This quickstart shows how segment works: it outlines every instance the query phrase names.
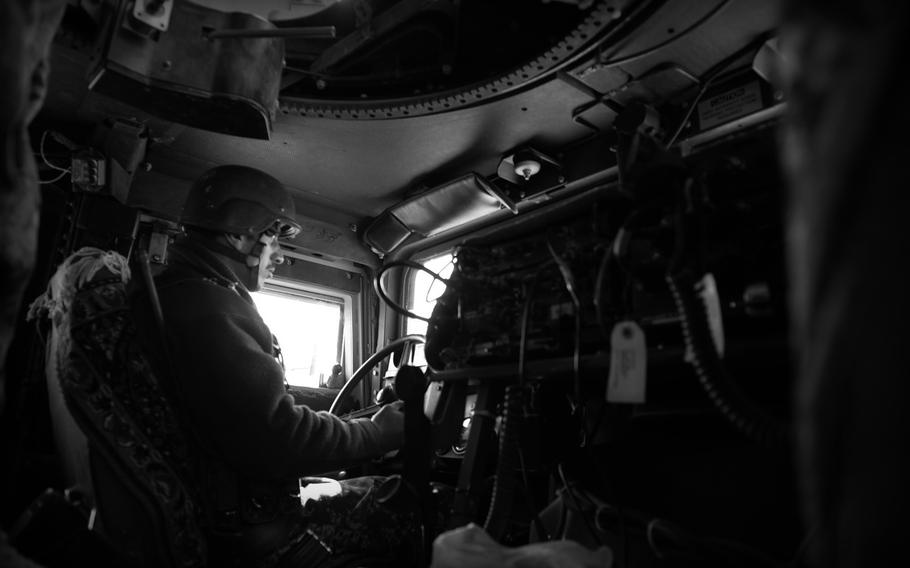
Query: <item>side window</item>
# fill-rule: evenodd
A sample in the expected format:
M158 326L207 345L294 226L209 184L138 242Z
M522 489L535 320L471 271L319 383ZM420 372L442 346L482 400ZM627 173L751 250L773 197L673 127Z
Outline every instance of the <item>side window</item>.
M426 272L418 270L414 270L409 274L407 287L408 293L407 303L409 311L424 318L429 318L438 298L445 292L445 284ZM454 269L453 256L452 252L430 258L420 263L426 268L444 278L448 278ZM427 322L416 318L407 318L405 330L407 334L420 334L425 335L427 330ZM418 348L415 353L413 364L420 366L426 365L422 348Z
M309 292L269 283L262 291L251 294L263 319L277 339L281 349L288 383L295 386L316 387L323 386L331 374L333 366L337 363L344 365L345 302L343 298Z

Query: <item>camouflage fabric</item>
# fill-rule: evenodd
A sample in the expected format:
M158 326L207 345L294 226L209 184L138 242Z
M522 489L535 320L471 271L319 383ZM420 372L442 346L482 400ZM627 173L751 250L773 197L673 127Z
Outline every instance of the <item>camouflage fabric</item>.
M66 408L91 447L96 461L86 485L92 487L106 536L133 561L191 567L206 565L207 552L204 531L200 518L200 502L195 459L180 419L144 356L129 309L127 285L132 275L126 258L114 252L85 246L66 258L49 283L46 293L35 300L29 308L29 319L49 320L52 324L47 355L47 373L59 383ZM132 480L129 494L120 493L114 485L97 480L102 461L116 478ZM154 519L162 529L152 536L137 519ZM117 503L117 507L105 508L104 502ZM88 459L77 454L72 459ZM77 472L80 464L70 464Z
M294 531L295 535L286 546L266 558L260 565L280 568L357 566L361 567L418 566L421 552L421 528L418 512L407 507L391 507L377 501L378 490L386 477L370 476L340 481L342 490L339 495L310 501L301 509Z

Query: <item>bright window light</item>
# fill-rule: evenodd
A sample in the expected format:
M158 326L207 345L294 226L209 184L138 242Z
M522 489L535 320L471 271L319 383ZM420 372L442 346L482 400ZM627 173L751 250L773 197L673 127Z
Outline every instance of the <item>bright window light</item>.
M429 318L438 299L445 290L445 284L424 271L415 270L412 274L413 281L410 287L410 297L408 303L409 310L414 313L423 317ZM450 252L422 262L423 265L443 278L448 278L451 274L454 267L453 256ZM426 334L427 328L427 322L414 318L408 318L406 328L406 334ZM415 354L413 364L419 366L426 366L422 345L415 349Z
M288 383L295 386L320 387L330 375L334 364L341 363L343 308L342 300L334 301L264 290L251 294L263 319L277 339L281 348Z

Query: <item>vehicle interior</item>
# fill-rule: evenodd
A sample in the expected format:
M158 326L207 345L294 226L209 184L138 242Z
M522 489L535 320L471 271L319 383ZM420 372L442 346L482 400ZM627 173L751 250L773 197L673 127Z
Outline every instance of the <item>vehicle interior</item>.
M78 403L59 386L68 371L48 372L55 347L49 320L26 314L67 258L86 247L116 252L130 263L134 280L155 274L167 267L169 246L184 232L178 220L189 186L205 170L225 163L250 166L272 174L293 193L301 233L281 242L285 260L254 301L280 344L290 390L299 403L349 417L370 415L392 399L405 401L405 446L399 451L326 478L389 475L402 482L387 500L413 499L420 505L425 566L483 565L464 543L439 537L473 522L490 536L489 548L542 559L556 542L609 551L607 566L803 566L814 533L805 521L795 442L797 367L792 348L791 276L787 263L787 180L781 160L781 127L789 109L777 3L755 0L299 0L68 0L51 41L45 101L29 128L42 199L37 258L6 367L2 525L16 547L44 566L62 565L75 554L134 559L136 553L106 534L78 449L99 432L68 415ZM197 566L212 564L181 549L162 554L148 565ZM175 512L144 534L154 548L187 519Z

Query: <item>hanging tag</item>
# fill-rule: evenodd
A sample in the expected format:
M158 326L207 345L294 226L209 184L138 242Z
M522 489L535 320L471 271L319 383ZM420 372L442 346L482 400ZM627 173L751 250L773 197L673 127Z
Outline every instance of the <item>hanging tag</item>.
M725 346L725 342L722 316L720 300L715 280L712 273L707 273L696 285L696 290L703 302L706 310L708 325L719 357L723 357Z
M608 402L633 403L645 403L647 353L644 333L640 326L634 321L621 321L614 326L611 335L611 352L610 369L606 397Z

